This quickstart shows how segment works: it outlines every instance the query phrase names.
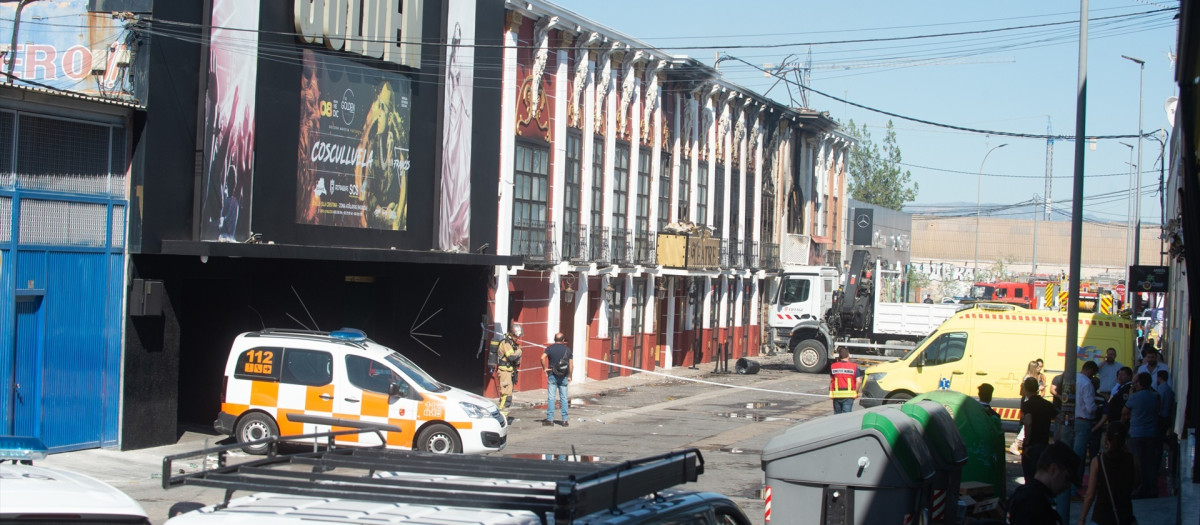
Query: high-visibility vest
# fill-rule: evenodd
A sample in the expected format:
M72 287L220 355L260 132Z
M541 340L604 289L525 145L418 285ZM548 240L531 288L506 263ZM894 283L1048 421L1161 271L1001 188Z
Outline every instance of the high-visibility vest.
M857 365L851 362L836 361L830 365L830 371L831 377L829 391L830 398L857 398L857 373L858 369Z

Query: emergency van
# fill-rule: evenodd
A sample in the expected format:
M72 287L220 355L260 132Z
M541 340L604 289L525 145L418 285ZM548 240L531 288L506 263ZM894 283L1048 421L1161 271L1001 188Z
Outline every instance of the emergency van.
M239 335L233 342L226 365L220 411L214 425L218 432L234 436L247 453L264 454L269 446L268 437L354 429L380 431L339 435L338 444L379 445L381 436L387 447L409 448L436 453L485 453L504 449L509 425L492 400L439 382L403 355L369 339L362 331L347 328L331 332L267 329Z
M938 390L953 390L975 398L979 384L990 383L994 388L992 405L1004 420L1018 421L1019 417L1020 390L1029 362L1040 358L1044 360L1048 397L1051 380L1062 372L1065 359L1066 313L1025 309L1014 305L983 303L958 312L900 360L867 368L861 406L869 407L892 402L904 402L918 394ZM1130 320L1113 315L1080 313L1078 321L1078 367L1085 361L1103 362L1107 348L1116 348L1118 362L1133 363L1134 325Z

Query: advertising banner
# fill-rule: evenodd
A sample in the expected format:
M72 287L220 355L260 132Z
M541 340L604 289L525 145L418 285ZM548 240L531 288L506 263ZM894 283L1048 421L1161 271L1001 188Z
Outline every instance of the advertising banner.
M89 0L60 0L53 2L0 2L0 32L6 48L10 38L17 42L15 53L3 52L3 76L11 70L14 80L38 87L45 87L98 97L138 103L138 94L133 83L135 46L136 39L123 20L108 13L88 13ZM14 23L18 6L22 6L18 34L13 39Z
M450 0L448 7L447 31L448 45L444 90L444 126L438 243L441 250L458 252L469 251L471 172L472 152L471 148L475 29L476 0Z
M208 241L244 242L250 235L250 217L255 141L255 109L259 15L259 3L240 0L213 0L209 55L208 83L205 98L205 159L200 222L200 239Z
M411 87L409 78L398 73L374 69L306 49L303 54L296 204L296 221L304 224L406 231L407 223L407 178L410 162L410 113Z

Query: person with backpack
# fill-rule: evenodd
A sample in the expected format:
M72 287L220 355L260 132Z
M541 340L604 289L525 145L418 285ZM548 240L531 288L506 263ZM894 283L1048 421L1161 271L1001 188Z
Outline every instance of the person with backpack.
M554 343L547 347L541 359L542 366L547 375L547 407L546 418L543 422L543 426L550 426L554 424L554 411L556 396L559 402L562 426L569 426L568 407L568 387L569 379L573 371L572 352L565 342L565 335L560 332L554 335Z

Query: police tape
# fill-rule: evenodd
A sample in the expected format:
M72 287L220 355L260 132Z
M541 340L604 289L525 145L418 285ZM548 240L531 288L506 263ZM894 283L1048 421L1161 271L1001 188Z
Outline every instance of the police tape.
M804 397L816 397L830 399L827 393L823 394L777 390L739 385L733 385L682 376L629 366L591 357L583 356L586 360L600 364L611 366L636 372L678 380L723 387L727 388ZM518 338L517 342L524 346L530 346L544 349L549 346ZM875 400L885 402L896 402L885 398L875 398L860 396L854 399L863 400ZM542 369L538 366L518 369L517 373ZM501 334L501 332L488 328L487 331L492 334Z

